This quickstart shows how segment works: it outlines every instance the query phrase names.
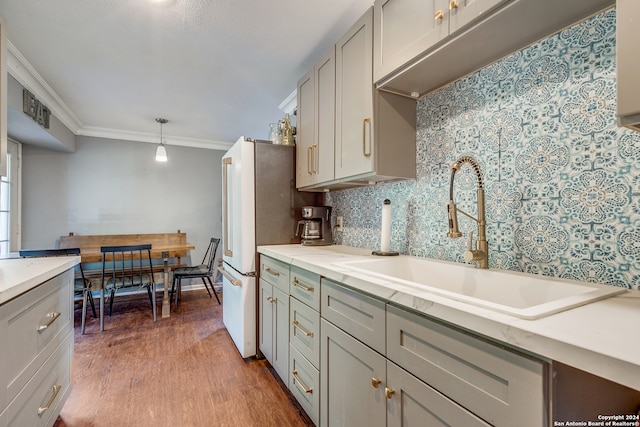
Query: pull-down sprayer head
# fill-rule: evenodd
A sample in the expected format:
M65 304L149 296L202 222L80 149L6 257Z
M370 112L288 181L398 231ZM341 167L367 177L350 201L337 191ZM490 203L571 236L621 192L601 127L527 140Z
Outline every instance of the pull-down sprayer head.
M488 247L486 239L486 231L484 191L484 186L479 164L473 157L464 155L451 165L450 192L450 199L447 206L449 223L449 229L447 236L451 238L458 238L462 236L458 226L457 212L459 211L476 222L478 226L478 240L477 249L472 249L472 236L470 239L469 250L465 252L465 259L468 261L477 261L480 268L488 268ZM464 163L469 163L475 173L477 180L477 219L456 207L453 192L455 175Z

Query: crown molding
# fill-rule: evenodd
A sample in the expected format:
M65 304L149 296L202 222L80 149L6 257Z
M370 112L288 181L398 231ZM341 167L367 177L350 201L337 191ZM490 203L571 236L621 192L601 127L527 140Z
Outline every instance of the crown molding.
M7 42L7 70L23 87L27 89L39 99L44 104L48 107L52 114L64 124L69 130L75 134L82 128L82 123L35 69L9 40Z
M79 129L77 135L109 139L133 141L150 143L155 144L159 144L159 137L157 133L144 133L128 131L123 131L115 129L92 127L84 127ZM193 148L198 148L227 151L233 144L233 142L197 139L177 137L165 134L163 136L166 146L179 146Z
M279 108L284 112L293 115L295 109L297 105L297 89L291 93L279 104Z
M158 134L142 133L112 129L85 126L47 83L44 79L10 41L7 41L7 71L25 88L33 94L50 109L51 113L75 135L122 140L153 143L158 144ZM228 150L234 142L173 137L167 136L166 141L167 145L173 145L186 147L219 150Z

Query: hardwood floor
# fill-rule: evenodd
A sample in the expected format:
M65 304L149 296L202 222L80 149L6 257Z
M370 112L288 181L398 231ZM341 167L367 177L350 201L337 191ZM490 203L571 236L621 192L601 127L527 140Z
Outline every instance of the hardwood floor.
M116 298L113 317L105 319L105 331L100 334L97 320L88 313L86 335L80 335L79 310L76 310L75 349L72 376L74 388L54 427L145 426L305 426L313 425L288 392L283 389L268 361L241 358L222 322L222 307L203 290L183 292L178 314L172 311L170 319L160 319L153 324L147 294L129 300Z

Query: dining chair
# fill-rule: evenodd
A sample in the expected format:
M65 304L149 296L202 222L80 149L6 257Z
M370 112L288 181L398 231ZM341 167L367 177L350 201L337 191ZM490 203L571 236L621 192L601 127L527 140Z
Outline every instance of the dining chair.
M82 267L82 263L78 263L75 271L79 272L79 277L75 277L74 282L74 300L82 301L81 330L81 334L85 333L86 316L87 306L87 300L90 304L94 318L97 317L94 301L91 290L91 282L86 278ZM65 249L46 249L24 250L19 250L19 255L24 258L35 257L74 256L80 256L80 248L69 248Z
M146 288L150 300L154 323L157 319L156 308L156 296L151 257L151 244L140 244L136 245L103 246L100 248L102 255L102 272L101 276L102 290L100 325L100 331L104 330L104 291L110 291L109 304L109 317L112 313L114 300L117 290L125 288Z
M197 278L201 278L211 298L211 293L209 290L209 285L219 304L221 303L213 285L211 278L214 271L215 256L220 240L219 238L211 238L207 249L203 258L202 264L195 266L184 267L173 270L173 279L171 293L174 297L174 311L177 311L182 279Z

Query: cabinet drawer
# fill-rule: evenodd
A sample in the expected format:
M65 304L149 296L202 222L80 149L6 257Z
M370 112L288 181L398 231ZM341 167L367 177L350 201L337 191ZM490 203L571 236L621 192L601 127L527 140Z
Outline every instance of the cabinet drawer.
M415 377L393 363L387 360L387 386L394 392L387 401L387 427L400 427L414 422L418 425L434 427L439 426L491 427L485 422Z
M26 293L0 307L0 331L4 331L6 342L11 344L9 349L3 343L4 350L0 350L3 366L0 376L6 397L5 404L11 401L26 384L69 332L73 330L73 270L68 270Z
M289 264L280 261L260 254L260 278L261 278L275 286L279 289L287 294L289 293Z
M292 345L290 348L290 365L289 386L290 390L315 425L319 425L320 397L319 385L320 381L319 371Z
M320 314L306 305L298 301L294 298L290 298L290 323L289 339L290 343L316 367L318 367L320 354L319 348L320 344Z
M5 420L3 426L12 427L31 426L29 427L52 426L59 414L71 390L71 374L70 370L73 351L73 334L71 331L55 350L24 388L9 405L4 414Z
M289 288L290 295L317 311L320 311L320 276L295 266L292 266L290 276L291 280Z
M387 357L440 392L491 424L497 426L546 426L547 368L546 363L498 346L487 341L390 305L387 308Z
M322 289L321 316L380 353L385 355L385 304L381 301L347 288L328 279L322 278Z

